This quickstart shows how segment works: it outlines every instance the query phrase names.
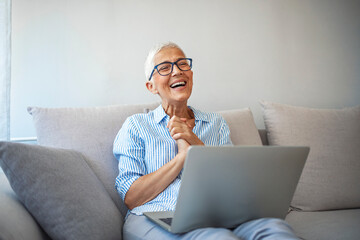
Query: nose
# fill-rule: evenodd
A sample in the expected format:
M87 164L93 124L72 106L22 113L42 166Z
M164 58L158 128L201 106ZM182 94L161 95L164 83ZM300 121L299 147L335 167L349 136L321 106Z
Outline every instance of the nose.
M182 70L180 70L178 66L176 65L178 64L174 64L173 67L172 76L179 75L177 74L182 74Z

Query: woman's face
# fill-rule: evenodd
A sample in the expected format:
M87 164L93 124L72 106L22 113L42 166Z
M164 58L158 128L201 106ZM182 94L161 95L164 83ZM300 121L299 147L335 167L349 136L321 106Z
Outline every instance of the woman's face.
M154 72L152 80L147 82L146 85L149 91L160 96L163 102L170 104L186 103L190 96L192 91L193 81L193 74L192 70L184 71L181 70L174 64L172 73L166 76L162 76L156 71ZM181 58L185 58L184 54L180 49L174 48L165 48L155 55L154 62L155 66L161 63L166 62L175 62Z

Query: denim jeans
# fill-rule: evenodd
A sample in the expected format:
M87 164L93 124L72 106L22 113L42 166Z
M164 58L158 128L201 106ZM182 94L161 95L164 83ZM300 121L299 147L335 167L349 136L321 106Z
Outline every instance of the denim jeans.
M266 218L254 220L244 223L232 230L221 228L200 228L184 234L173 234L165 230L156 224L152 222L144 216L138 216L133 214L129 214L123 228L123 235L125 240L152 239L156 240L163 239L179 239L184 240L193 239L197 239L201 240L206 239L222 240L231 239L256 240L264 239L265 240L299 239L294 233L292 229L284 220L273 218Z

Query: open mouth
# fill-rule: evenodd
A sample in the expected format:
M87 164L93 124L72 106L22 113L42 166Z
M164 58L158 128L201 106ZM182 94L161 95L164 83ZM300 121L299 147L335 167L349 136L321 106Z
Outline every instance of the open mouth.
M172 88L175 88L182 87L186 85L186 82L184 81L182 82L177 82L169 86Z

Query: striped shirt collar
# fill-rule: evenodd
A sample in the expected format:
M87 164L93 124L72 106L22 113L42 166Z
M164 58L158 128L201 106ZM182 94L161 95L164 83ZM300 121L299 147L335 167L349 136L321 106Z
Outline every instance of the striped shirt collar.
M157 123L159 123L164 119L168 117L168 116L165 112L161 104L159 107L157 107L154 111L153 109L154 119ZM193 112L194 113L195 121L202 121L209 122L210 120L208 116L202 112L190 106L188 106Z

